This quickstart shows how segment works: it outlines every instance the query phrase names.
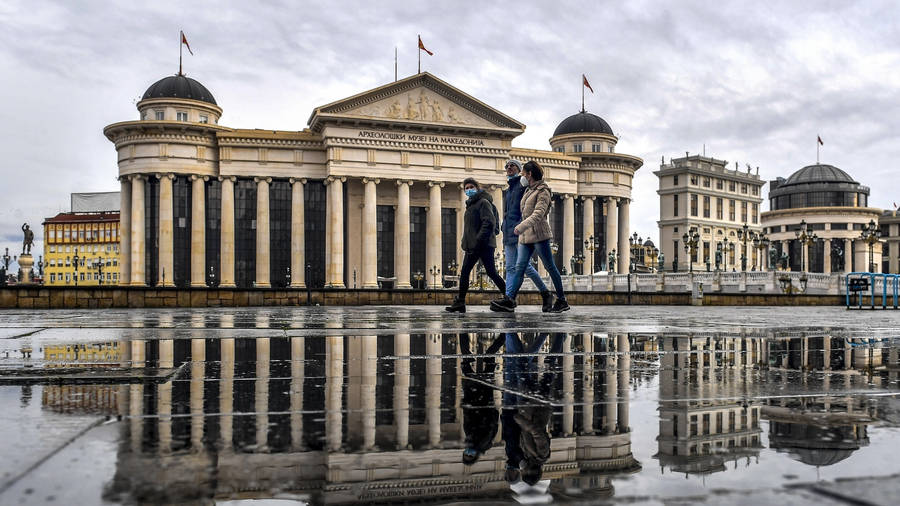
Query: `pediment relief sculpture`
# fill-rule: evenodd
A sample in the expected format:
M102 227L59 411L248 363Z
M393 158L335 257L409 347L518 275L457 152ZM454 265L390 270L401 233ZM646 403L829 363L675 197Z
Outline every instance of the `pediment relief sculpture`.
M417 88L388 98L345 111L345 114L360 116L440 123L491 127L493 123L473 113L443 96L424 88Z

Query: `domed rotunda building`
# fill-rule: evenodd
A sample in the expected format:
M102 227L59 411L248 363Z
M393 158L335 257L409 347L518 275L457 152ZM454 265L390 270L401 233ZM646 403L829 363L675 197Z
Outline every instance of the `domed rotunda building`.
M306 125L290 131L222 126L223 109L206 86L182 73L161 79L149 86L137 104L138 119L108 125L103 132L116 147L121 188L121 284L140 286L244 287L417 288L447 286L463 258L459 246L466 200L460 184L465 177L475 177L489 193L500 211L507 180L504 169L506 159L535 160L543 165L555 198L551 216L559 266L587 272L592 256L595 270L604 267L610 250L627 251L633 174L643 165L640 158L615 152L617 138L604 119L583 111L562 121L550 139L551 150L513 148L512 141L525 130L525 125L428 73L420 73L313 109ZM619 257L619 271L625 271L627 254ZM595 248L586 248L585 241L593 237ZM572 260L584 254L586 266Z
M837 272L869 271L869 245L860 238L863 228L873 221L877 224L882 210L868 207L869 189L853 179L848 173L834 166L825 164L816 164L801 168L786 179L780 178L770 182L769 198L770 210L761 214L762 225L779 257L787 253L790 270L826 273ZM877 271L881 269L881 243L874 243L872 250L872 260ZM817 240L802 240L804 224L807 236L815 235Z

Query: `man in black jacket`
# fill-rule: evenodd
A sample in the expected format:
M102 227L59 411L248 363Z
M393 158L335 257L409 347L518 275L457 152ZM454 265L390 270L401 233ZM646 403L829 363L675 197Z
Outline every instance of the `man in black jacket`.
M496 269L494 258L494 253L496 246L496 234L499 230L498 215L490 195L481 189L477 181L473 178L467 178L462 182L467 198L464 219L464 229L461 246L465 253L459 276L459 291L452 304L444 309L450 312L466 312L465 300L469 285L469 276L476 263L480 260L487 274L498 288L501 294L505 293L505 282Z

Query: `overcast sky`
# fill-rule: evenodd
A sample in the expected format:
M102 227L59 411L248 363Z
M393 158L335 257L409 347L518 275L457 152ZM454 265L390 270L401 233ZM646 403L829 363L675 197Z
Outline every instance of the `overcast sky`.
M231 127L303 130L312 108L393 81L395 46L399 48L400 77L416 73L416 33L435 56L422 55L424 69L527 125L515 146L545 149L557 123L580 109L582 72L587 75L596 93L587 95L587 110L604 118L620 138L617 151L642 157L646 163L637 173L631 211L632 231L657 239L657 171L661 158L700 152L705 143L707 155L758 167L764 180L787 175L815 161L817 134L824 140L820 161L840 167L872 189L870 205L890 208L899 198L891 167L898 154L900 123L900 20L895 2L796 1L760 2L701 1L555 2L265 2L264 7L256 2L51 2L6 0L0 6L0 243L17 255L21 250L21 223L30 222L41 240L41 220L68 209L70 192L118 190L115 148L101 133L104 125L137 118L135 104L149 84L178 71L178 30L184 29L195 55L185 54L184 72L208 87L224 111L221 123ZM42 253L42 242L36 241L35 255Z

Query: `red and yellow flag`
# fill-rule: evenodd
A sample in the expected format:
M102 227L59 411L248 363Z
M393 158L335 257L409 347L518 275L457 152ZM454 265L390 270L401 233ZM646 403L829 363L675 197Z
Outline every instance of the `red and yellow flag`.
M583 85L589 89L593 94L595 92L589 83L585 75L584 74L582 75L583 79Z
M192 51L188 42L182 30L181 33L181 43L186 46L190 54L193 55Z
M428 55L433 55L433 52L432 52L425 47L422 41L421 36L418 36L418 47L420 50L424 50Z

